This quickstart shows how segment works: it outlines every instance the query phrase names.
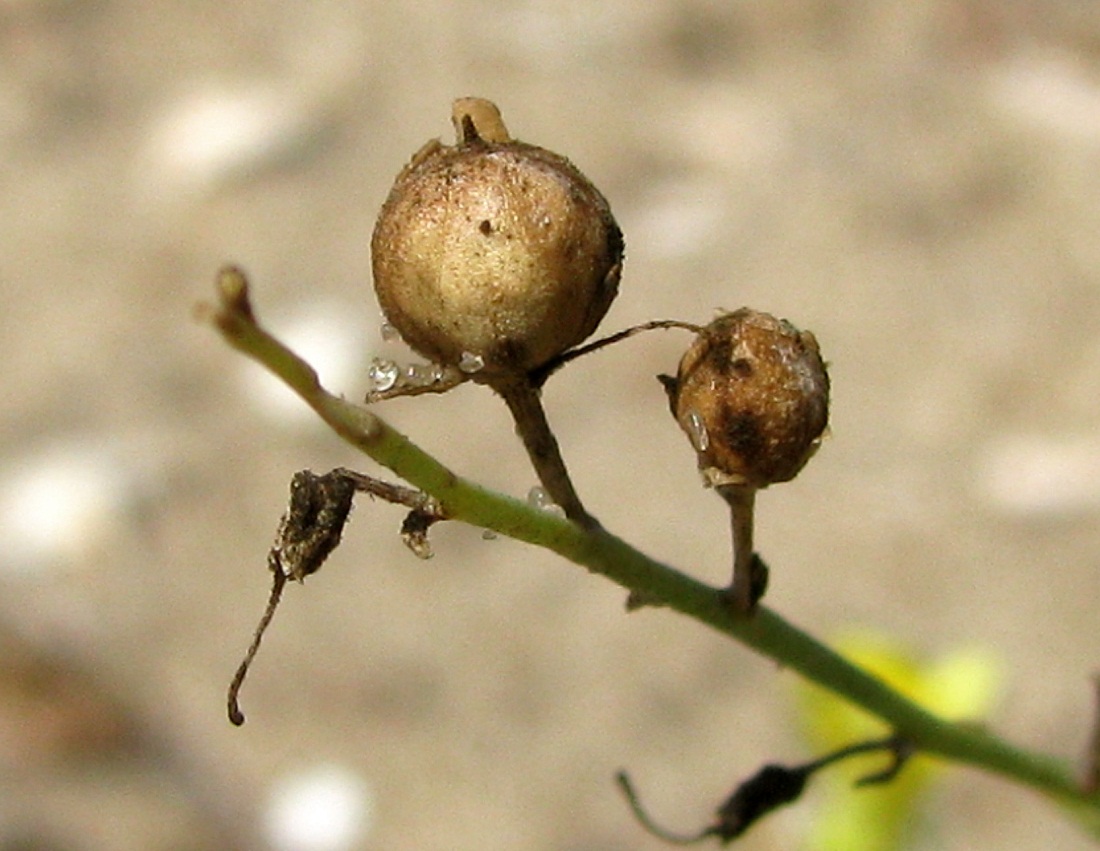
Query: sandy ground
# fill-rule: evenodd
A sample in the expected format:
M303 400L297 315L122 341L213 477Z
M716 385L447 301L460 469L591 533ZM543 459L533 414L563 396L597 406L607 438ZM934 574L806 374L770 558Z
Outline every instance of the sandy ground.
M628 267L604 331L653 318L707 319L716 307L756 306L814 330L832 367L833 437L799 479L759 498L759 546L774 569L770 605L823 636L853 624L888 630L928 658L971 645L998 653L1007 673L991 723L1017 742L1076 760L1090 727L1089 675L1100 665L1096 620L1100 578L1100 7L1074 2L705 2L219 2L7 0L0 4L0 348L3 364L0 593L0 848L68 849L636 849L661 847L636 827L610 779L629 766L663 820L685 828L700 824L733 782L766 761L807 757L791 704L792 675L684 620L655 610L625 616L622 591L552 556L463 527L437 530L435 560L418 563L398 542L396 509L361 503L343 546L317 578L290 590L243 696L249 723L238 731L224 720L224 691L268 592L264 558L294 470L369 465L284 398L191 316L225 260L248 268L262 317L316 358L333 390L362 394L371 356L404 357L382 334L369 274L369 230L394 174L423 141L449 132L450 99L476 93L498 101L514 134L569 155L608 196L627 237ZM703 490L653 375L675 368L684 337L656 333L571 367L548 386L547 405L581 492L606 525L654 555L718 583L729 569L728 534L721 502ZM918 849L1084 849L1092 845L1035 795L969 770L946 774ZM501 405L480 387L386 406L388 419L460 472L519 496L534 482ZM293 845L271 824L283 795L308 804L327 779L365 820L353 841ZM813 796L747 836L744 849L795 849L813 811Z

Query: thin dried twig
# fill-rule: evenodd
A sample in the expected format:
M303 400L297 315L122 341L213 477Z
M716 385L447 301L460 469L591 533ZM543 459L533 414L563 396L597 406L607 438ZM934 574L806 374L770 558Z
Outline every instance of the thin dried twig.
M554 358L531 373L530 378L536 387L541 387L551 375L571 361L613 344L650 330L681 329L698 333L702 330L702 326L678 320L654 320L625 329L581 346L566 351Z

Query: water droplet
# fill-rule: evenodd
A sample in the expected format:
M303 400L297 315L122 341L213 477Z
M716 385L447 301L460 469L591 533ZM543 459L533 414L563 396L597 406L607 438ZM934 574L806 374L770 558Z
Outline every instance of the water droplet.
M380 327L380 333L381 339L385 342L394 342L400 339L400 335L396 327L384 319Z
M436 379L431 365L414 363L408 365L404 368L403 375L404 382L408 385L414 387L425 387L433 383Z
M368 370L368 378L375 392L386 392L395 386L400 375L400 369L396 363L392 361L375 358L372 361Z
M445 376L445 370L442 365L433 363L428 366L430 382L435 383L442 381Z
M548 512L563 517L565 516L564 510L554 502L545 489L540 486L535 486L530 489L527 496L527 501L529 505L539 510Z
M687 415L686 429L690 440L697 452L705 452L709 446L709 435L702 417L696 410L690 410Z
M468 374L475 373L483 369L485 363L484 359L481 355L470 352L462 352L458 366L461 371Z

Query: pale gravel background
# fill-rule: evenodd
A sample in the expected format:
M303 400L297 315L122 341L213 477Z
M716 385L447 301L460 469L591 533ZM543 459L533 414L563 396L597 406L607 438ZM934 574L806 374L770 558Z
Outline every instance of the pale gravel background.
M264 849L262 812L276 780L330 761L357 773L371 788L374 821L361 849L658 849L635 827L610 779L628 765L665 822L698 825L735 780L767 760L805 757L791 713L789 674L669 613L623 614L620 590L549 555L461 528L438 529L434 561L418 563L397 542L398 511L361 503L343 547L319 576L289 593L243 697L250 723L236 731L224 719L223 692L268 591L263 560L293 471L361 462L317 423L257 403L261 377L190 317L221 263L232 258L251 271L260 314L289 332L313 315L346 352L336 389L361 394L370 356L401 354L382 340L369 278L369 229L395 172L426 138L448 134L451 98L476 93L498 101L514 134L569 155L611 199L629 246L623 289L602 330L660 317L705 320L714 308L750 304L814 329L833 368L833 438L798 480L759 499L759 545L774 569L770 604L823 635L850 623L886 628L931 656L965 645L997 649L1008 669L993 723L1015 741L1076 759L1089 728L1089 675L1100 666L1097 625L1100 492L1100 5L1076 2L625 2L225 2L0 1L0 352L4 368L1 637L6 651L0 710L0 849ZM716 582L728 571L728 537L721 503L702 490L653 374L673 369L685 339L672 333L635 340L568 369L547 388L548 409L585 500L607 525L653 554ZM923 849L1083 849L1093 846L1032 794L962 769L947 775ZM457 469L519 496L534 482L501 405L480 387L387 406L389 419ZM767 821L738 846L754 851L795 848L814 800ZM19 489L26 475L47 490L45 507Z

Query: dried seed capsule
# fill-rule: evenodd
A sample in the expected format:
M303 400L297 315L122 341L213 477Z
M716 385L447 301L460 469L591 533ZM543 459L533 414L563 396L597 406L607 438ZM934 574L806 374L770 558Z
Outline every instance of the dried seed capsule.
M702 329L680 363L677 377L659 376L669 395L672 412L694 446L704 478L730 506L734 556L732 581L727 593L735 611L742 616L751 615L767 584L768 570L753 548L755 491L794 478L816 450L827 425L829 379L814 336L768 314L744 308L721 316Z
M717 318L702 330L681 361L676 378L663 377L675 418L690 438L698 454L699 465L710 485L743 485L758 489L794 478L817 449L828 422L829 379L814 336L766 313L744 308Z
M498 376L526 374L592 334L617 293L624 242L605 199L580 171L565 158L544 149L510 139L494 104L469 97L454 104L457 145L428 142L399 175L378 217L372 240L374 286L385 316L412 348L435 362L452 366L479 363L471 379L493 385Z

